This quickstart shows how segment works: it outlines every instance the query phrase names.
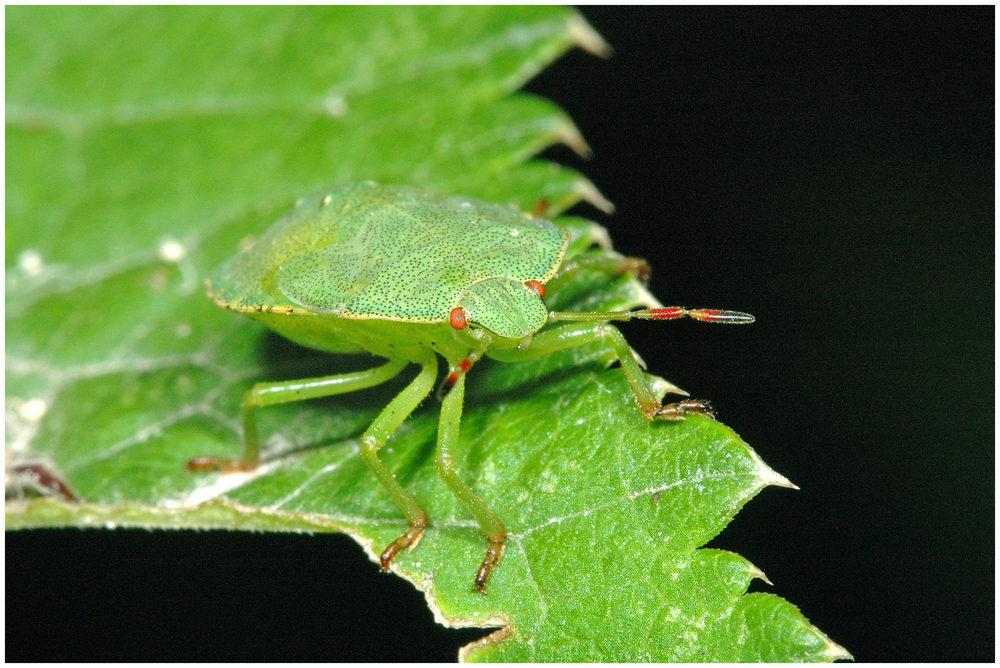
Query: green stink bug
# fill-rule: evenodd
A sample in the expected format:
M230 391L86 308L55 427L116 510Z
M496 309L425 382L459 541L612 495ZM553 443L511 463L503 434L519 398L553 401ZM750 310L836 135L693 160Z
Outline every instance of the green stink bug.
M606 312L549 312L543 300L547 289L556 289L583 267L613 274L642 271L645 262L607 252L565 258L570 234L554 223L493 204L416 189L362 182L304 197L254 244L219 267L209 279L208 295L224 308L248 314L290 340L312 348L335 353L367 352L389 361L369 370L303 380L256 384L243 398L245 450L242 458L198 457L188 463L189 470L250 470L260 462L255 413L259 407L351 392L386 382L414 362L422 371L378 416L361 437L363 459L407 519L411 526L381 553L380 563L385 569L402 550L415 545L429 521L418 501L402 487L378 456L381 447L432 389L438 372L436 352L451 366L438 394L442 400L435 464L444 483L476 520L490 543L473 584L482 593L491 571L501 560L506 534L502 521L455 471L454 463L464 396L464 376L483 355L502 362L529 360L595 341L606 341L613 349L642 413L649 419L682 420L687 412L712 416L708 403L693 399L662 405L621 333L608 320L691 318L734 325L752 322L754 317L741 312L676 307ZM546 324L559 321L571 323L538 333Z

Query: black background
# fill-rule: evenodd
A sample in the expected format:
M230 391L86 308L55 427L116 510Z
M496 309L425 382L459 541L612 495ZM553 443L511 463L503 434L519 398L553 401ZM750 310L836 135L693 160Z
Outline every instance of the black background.
M766 572L775 586L752 585L785 597L860 661L988 661L994 657L994 398L993 389L994 13L992 8L583 8L583 13L616 50L608 61L574 51L532 81L527 90L554 100L570 113L595 152L587 162L558 147L543 156L580 168L618 207L613 217L578 208L608 226L619 250L648 258L655 268L650 287L666 304L737 308L759 317L750 328L715 327L693 322L629 324L626 334L654 371L716 404L720 419L738 431L770 465L803 488L763 490L710 545L739 552ZM458 647L482 632L446 630L435 624L419 593L396 577L381 575L352 541L340 536L73 530L6 534L7 659L453 660Z

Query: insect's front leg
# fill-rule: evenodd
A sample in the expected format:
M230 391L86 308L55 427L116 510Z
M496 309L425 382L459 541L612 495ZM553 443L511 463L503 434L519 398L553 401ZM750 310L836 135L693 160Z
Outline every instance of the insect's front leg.
M469 352L459 363L450 365L448 374L438 390L437 395L438 400L443 400L455 385L460 377L464 376L475 363L479 361L493 343L493 338L488 333L481 329L467 329L455 330L455 335L466 344L470 346ZM461 311L460 307L454 311Z
M685 415L695 413L713 417L710 405L702 400L690 399L671 404L663 405L640 368L625 338L617 328L605 322L578 322L543 332L535 336L527 349L491 350L487 356L506 362L523 361L543 357L555 352L603 340L610 344L623 370L625 377L642 412L647 418L677 420L683 419Z
M490 542L483 561L474 579L474 588L481 593L485 593L485 586L491 572L500 562L506 538L506 532L501 520L472 488L460 478L454 468L455 460L454 451L459 439L460 424L464 400L465 375L461 374L443 401L439 424L436 460L439 475L452 492L476 520L481 530Z
M409 522L411 526L384 550L380 557L380 565L384 570L402 550L413 547L420 538L428 521L426 513L413 496L405 490L392 473L378 457L378 452L390 437L431 391L437 374L437 359L432 356L423 362L421 370L417 377L391 401L364 433L361 439L361 454L365 462Z
M229 458L217 456L201 456L190 459L186 468L192 472L219 471L227 472L248 471L255 469L259 462L259 443L256 425L256 410L262 407L346 393L368 388L386 382L399 374L408 363L404 360L392 360L376 368L360 371L315 378L255 384L243 397L244 435L244 452L241 458Z

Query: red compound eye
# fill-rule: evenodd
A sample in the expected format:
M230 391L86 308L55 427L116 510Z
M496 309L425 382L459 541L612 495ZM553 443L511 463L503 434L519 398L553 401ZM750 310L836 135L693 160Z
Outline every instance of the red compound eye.
M545 293L545 289L544 285L537 281L529 280L524 283L525 287L537 293L540 297L544 297Z
M449 323L454 329L459 330L466 328L468 323L464 309L461 307L457 307L451 311L449 318Z

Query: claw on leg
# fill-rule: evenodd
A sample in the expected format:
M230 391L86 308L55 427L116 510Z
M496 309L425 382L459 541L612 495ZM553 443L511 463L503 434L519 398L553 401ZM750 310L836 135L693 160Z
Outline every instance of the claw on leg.
M402 550L414 547L422 535L425 527L421 526L412 526L402 535L385 548L380 557L380 567L384 570L388 570L389 565Z
M651 268L648 262L642 258L626 257L622 261L622 274L629 274L644 285L648 285L651 272Z
M488 579L493 568L499 564L502 558L504 546L504 541L500 540L491 542L488 548L483 561L478 570L474 582L474 589L480 593L485 595L485 586Z
M687 414L700 414L714 419L714 412L710 403L706 400L694 399L687 399L682 401L661 406L656 412L653 417L657 419L676 420L683 420Z

